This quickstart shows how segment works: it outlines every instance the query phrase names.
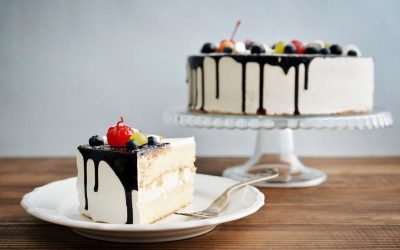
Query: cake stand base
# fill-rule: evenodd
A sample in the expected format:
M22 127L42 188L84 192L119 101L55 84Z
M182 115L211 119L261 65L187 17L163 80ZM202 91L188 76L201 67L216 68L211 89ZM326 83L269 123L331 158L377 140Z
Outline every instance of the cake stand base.
M279 176L268 181L256 183L256 186L263 187L292 188L307 187L319 185L326 180L327 176L325 172L317 169L304 166L294 153L294 148L293 131L290 129L286 129L282 130L277 130L273 131L259 130L257 135L257 139L255 151L253 155L245 164L229 168L223 172L223 176L240 181L245 180L253 176L261 173L268 169L275 168L279 169Z
M274 116L268 115L264 116L248 115L231 115L199 113L193 113L179 109L175 109L170 111L166 112L165 120L170 123L185 127L191 127L213 129L226 129L257 130L257 139L254 154L245 164L226 169L222 174L226 177L237 180L244 180L249 178L256 174L264 171L270 168L277 168L280 173L278 177L268 181L257 184L255 186L266 187L289 188L317 186L326 180L327 176L323 171L317 169L304 166L294 152L293 129L310 129L365 130L385 128L390 126L394 123L392 117L389 111L376 110L369 113L341 115L309 115L287 116Z

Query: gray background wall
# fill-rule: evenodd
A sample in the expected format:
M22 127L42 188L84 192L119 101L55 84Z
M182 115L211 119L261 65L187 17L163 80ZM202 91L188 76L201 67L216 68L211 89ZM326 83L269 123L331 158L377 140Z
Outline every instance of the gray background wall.
M392 111L395 118L400 116L400 83L398 76L400 69L400 1L185 1L59 1L55 0L7 1L0 0L0 156L12 156L73 155L76 145L85 143L90 136L96 134L105 134L108 127L114 124L122 113L130 125L152 132L173 136L196 135L199 155L245 155L252 152L255 132L237 131L213 131L198 129L184 129L163 124L162 117L165 108L179 106L184 107L186 103L185 62L187 55L198 52L204 41L217 42L229 36L237 19L242 20L242 26L237 35L238 40L249 38L272 43L278 40L289 40L296 38L305 41L317 39L345 44L351 42L359 45L364 54L374 56L376 65L376 106ZM400 127L397 122L392 128L378 131L296 131L297 152L304 155L400 155Z

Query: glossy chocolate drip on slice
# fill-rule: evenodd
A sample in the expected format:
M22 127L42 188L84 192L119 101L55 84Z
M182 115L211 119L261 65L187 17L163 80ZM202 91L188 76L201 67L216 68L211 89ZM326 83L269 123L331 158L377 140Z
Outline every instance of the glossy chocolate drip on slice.
M99 165L100 161L96 162L97 161L94 161L94 165L95 177L95 182L93 190L94 188L94 192L97 192L98 190L98 184L99 180L98 179Z
M138 154L144 154L158 148L164 147L169 143L160 143L155 146L146 146L137 151L131 152L127 152L125 148L110 148L109 145L92 147L88 145L79 146L78 149L83 156L84 170L84 182L85 204L85 210L88 210L89 206L87 191L87 164L88 160L92 160L94 163L95 177L94 192L99 191L100 185L98 176L99 170L99 165L100 161L105 161L113 171L121 183L124 189L127 209L127 217L126 224L133 224L132 191L134 190L138 190L137 169L137 160Z

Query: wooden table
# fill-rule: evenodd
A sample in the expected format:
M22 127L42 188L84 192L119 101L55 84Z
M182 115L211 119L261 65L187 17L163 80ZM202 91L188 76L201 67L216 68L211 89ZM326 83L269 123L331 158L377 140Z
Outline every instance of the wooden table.
M301 248L306 249L375 248L400 249L400 158L305 158L303 163L323 169L328 173L328 180L318 187L295 189L261 189L267 198L268 204L255 214L240 220L217 227L214 231L202 236L186 240L153 244L128 244L99 241L85 238L77 235L67 228L41 221L27 214L19 205L22 196L36 187L52 181L67 178L76 174L74 158L37 158L35 159L0 159L0 248L32 248L46 249L61 248L126 248L191 249L195 248L210 249L233 248L242 249L256 249L281 248L288 249ZM197 163L198 172L219 175L225 167L242 163L245 159L235 158L200 158Z

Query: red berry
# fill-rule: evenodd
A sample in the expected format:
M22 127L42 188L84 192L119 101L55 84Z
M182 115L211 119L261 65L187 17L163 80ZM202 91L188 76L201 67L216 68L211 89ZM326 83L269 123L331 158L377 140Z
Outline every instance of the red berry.
M296 47L296 54L304 54L305 50L305 48L303 44L298 40L292 40L292 44Z
M119 122L114 126L109 128L107 134L107 139L110 146L115 147L125 147L126 144L129 139L134 132L134 129L128 126L123 124L123 117L121 116Z

